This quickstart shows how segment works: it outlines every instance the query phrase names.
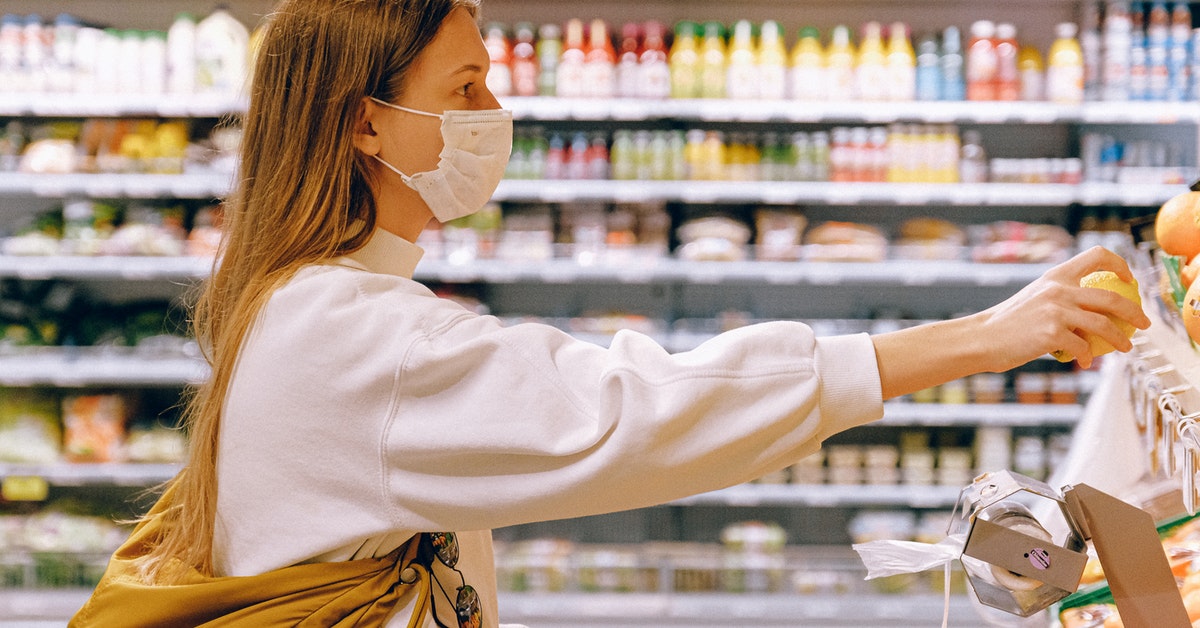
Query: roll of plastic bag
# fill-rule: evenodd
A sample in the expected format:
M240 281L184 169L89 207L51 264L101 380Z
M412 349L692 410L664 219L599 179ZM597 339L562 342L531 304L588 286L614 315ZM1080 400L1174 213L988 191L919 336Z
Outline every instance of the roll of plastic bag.
M883 540L855 544L851 547L857 552L867 569L867 580L894 575L921 572L944 566L961 557L966 541L966 533L950 535L934 544L909 541Z

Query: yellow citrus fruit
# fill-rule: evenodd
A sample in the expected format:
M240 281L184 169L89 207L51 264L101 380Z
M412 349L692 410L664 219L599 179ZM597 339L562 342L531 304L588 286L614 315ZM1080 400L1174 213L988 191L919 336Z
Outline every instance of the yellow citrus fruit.
M1097 288L1111 291L1133 302L1140 308L1142 303L1136 279L1126 282L1122 280L1113 271L1097 271L1087 275L1080 280L1080 286L1087 288ZM1087 338L1093 358L1112 352L1116 349L1105 340L1097 336L1089 335ZM1111 316L1109 317L1127 337L1132 337L1136 330L1133 325L1123 320ZM1073 355L1063 350L1055 351L1052 355L1061 362L1069 362L1074 359Z

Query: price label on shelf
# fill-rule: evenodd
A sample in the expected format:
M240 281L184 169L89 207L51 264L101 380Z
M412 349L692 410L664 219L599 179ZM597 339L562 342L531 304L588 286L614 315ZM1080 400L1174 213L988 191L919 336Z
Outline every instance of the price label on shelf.
M47 500L49 492L49 483L45 478L37 476L9 476L0 481L0 497L7 501L15 502L20 501L29 502Z

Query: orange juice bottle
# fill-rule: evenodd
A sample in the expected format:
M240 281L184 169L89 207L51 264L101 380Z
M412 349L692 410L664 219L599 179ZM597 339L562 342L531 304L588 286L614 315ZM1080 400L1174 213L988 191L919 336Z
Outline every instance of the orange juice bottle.
M806 27L800 30L797 42L791 55L790 84L789 95L793 100L812 101L828 98L828 81L825 52L821 42L819 29L813 27Z
M916 56L910 39L907 25L898 21L890 26L888 53L887 58L888 92L887 96L889 100L898 101L910 101L915 99L916 67Z
M836 101L852 100L857 94L855 70L856 55L849 28L839 25L834 28L832 34L826 62L829 99Z
M704 34L700 54L700 89L702 98L724 98L726 94L726 77L728 61L724 36L725 32L724 26L719 22L711 21L705 23L703 29Z
M887 57L882 34L882 25L877 22L869 22L864 26L862 39L857 56L856 78L858 97L863 100L874 101L884 100L887 96L886 88L888 75Z

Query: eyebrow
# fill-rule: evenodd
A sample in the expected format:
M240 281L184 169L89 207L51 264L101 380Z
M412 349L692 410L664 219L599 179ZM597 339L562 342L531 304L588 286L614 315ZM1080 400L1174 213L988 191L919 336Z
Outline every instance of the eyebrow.
M464 73L471 72L479 73L483 71L482 66L473 64L465 64L453 72L451 75L456 75Z

